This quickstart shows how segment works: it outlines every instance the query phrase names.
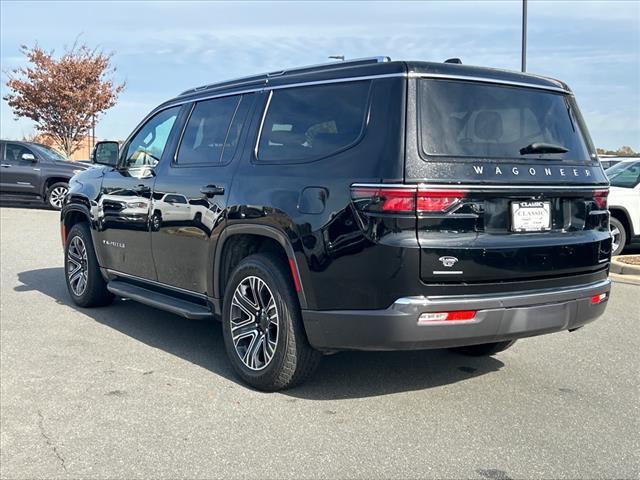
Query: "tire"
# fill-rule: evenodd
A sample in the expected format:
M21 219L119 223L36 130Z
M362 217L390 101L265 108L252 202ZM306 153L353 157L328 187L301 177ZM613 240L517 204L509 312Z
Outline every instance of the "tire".
M161 212L157 211L152 215L151 220L151 230L154 231L159 231L159 230L162 225L162 217Z
M612 252L612 256L618 255L622 253L626 245L627 237L627 233L623 223L614 217L610 217L610 230L612 237L612 244L611 248Z
M68 184L65 182L57 182L48 187L46 194L46 202L49 207L56 210L60 210L62 207L64 199L68 192Z
M234 369L244 382L257 389L265 391L276 391L292 387L302 382L314 372L320 362L321 354L310 346L303 328L300 306L293 286L289 270L277 256L266 254L255 254L244 259L234 270L226 287L223 306L223 336L226 350ZM260 292L259 297L253 292Z
M68 290L75 304L82 307L94 307L108 305L113 301L114 295L107 290L106 285L99 268L88 225L84 223L80 223L73 226L67 237L65 245L65 278Z
M511 347L516 341L512 340L510 341L506 341L482 344L451 348L448 350L467 356L490 356L503 351Z

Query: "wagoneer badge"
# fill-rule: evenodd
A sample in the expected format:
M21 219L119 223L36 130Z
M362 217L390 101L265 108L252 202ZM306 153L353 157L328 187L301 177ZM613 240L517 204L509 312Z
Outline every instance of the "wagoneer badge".
M439 258L439 261L442 262L443 266L446 267L452 267L459 260L455 257L451 256L444 256Z

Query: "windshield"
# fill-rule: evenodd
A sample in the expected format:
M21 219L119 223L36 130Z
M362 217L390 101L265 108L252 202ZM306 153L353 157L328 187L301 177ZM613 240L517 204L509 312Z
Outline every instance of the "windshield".
M421 79L418 83L418 108L420 120L420 139L422 150L426 155L468 157L523 159L537 158L567 160L582 163L591 161L588 147L582 132L583 123L572 96L538 89L485 84L476 82Z
M609 179L611 186L626 188L633 188L640 183L640 161L633 161L629 162L622 162L606 170L605 172Z
M50 147L43 145L37 145L33 144L29 146L35 150L42 156L49 160L54 161L67 161L69 160L56 150Z

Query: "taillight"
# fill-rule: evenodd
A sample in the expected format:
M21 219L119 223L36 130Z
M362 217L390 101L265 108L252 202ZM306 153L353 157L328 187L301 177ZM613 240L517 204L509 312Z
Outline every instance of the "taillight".
M454 321L468 321L473 320L477 312L473 310L467 310L465 311L434 312L425 313L421 314L418 320L418 324L425 324L431 322Z
M609 192L608 190L598 190L594 192L594 194L593 199L599 209L604 210L608 209L607 208L607 200Z
M352 187L352 198L357 202L362 201L367 202L366 208L373 211L395 213L410 213L415 211L415 204L416 190L412 188L371 187Z
M389 213L412 213L421 212L430 213L445 212L458 203L464 198L465 192L457 190L435 190L421 189L417 187L356 186L355 186L351 189L353 201L370 211Z
M608 297L607 293L600 293L602 294L592 296L590 300L591 305L597 305L605 301Z
M420 212L444 212L461 201L464 197L465 193L458 190L418 190L417 195L417 210Z

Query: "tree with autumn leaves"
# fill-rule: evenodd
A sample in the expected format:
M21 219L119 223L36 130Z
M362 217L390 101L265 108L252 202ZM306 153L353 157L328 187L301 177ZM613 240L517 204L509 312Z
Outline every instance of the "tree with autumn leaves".
M96 119L104 112L115 105L119 94L123 91L126 83L116 84L111 77L116 70L111 64L112 55L83 45L74 44L70 49L66 49L62 57L54 58L54 52L48 52L37 46L29 47L23 45L21 49L28 61L28 65L8 72L7 86L10 92L3 98L13 110L16 117L27 117L34 121L36 131L53 139L68 157L79 148L79 142L90 133Z

